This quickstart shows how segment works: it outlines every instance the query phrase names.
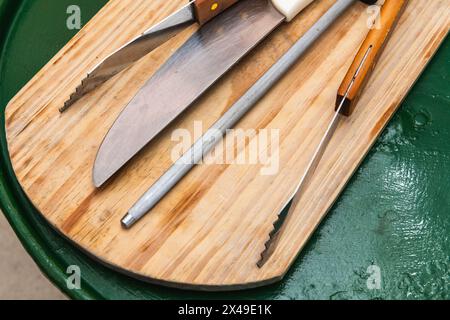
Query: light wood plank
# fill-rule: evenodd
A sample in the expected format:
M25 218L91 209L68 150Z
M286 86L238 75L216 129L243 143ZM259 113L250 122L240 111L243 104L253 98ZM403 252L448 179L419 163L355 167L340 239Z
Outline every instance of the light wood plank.
M6 108L6 127L9 151L17 178L33 204L56 229L105 264L147 280L173 286L212 290L252 287L275 281L282 277L337 197L450 29L450 0L411 0L353 116L342 123L271 260L260 270L255 266L278 212L294 189L333 113L337 89L368 31L366 21L368 17L363 4L357 3L236 127L244 129L278 129L280 134L280 170L274 175L264 176L260 174L261 165L199 165L131 231L122 230L119 221L126 211L171 164L170 152L177 142L171 141L171 133L176 127L193 131L195 121L202 121L204 131L213 123L333 4L334 0L319 0L291 23L283 26L226 76L196 104L151 144L106 187L96 191L91 180L93 162L100 143L120 111L145 82L170 55L197 27L191 28L74 105L67 113L60 115L58 110L88 70L109 53L182 5L186 1L111 0L98 15L19 92Z

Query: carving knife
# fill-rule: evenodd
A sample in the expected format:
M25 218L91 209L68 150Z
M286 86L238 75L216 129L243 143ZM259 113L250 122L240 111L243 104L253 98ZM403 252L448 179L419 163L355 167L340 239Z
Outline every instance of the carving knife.
M141 35L126 44L110 55L95 67L82 81L75 91L60 110L62 113L85 95L90 92L146 55L172 38L188 26L196 22L201 25L203 25L240 0L197 0L191 1L180 9L146 31Z
M98 152L93 171L93 181L96 186L100 187L189 106L194 102L226 72L284 21L289 22L314 0L242 0L201 27L156 73L144 86L122 112L106 136Z
M130 209L121 222L124 228L130 228L154 207L186 174L210 152L213 148L232 127L261 99L316 41L349 7L358 0L339 0L288 50L288 51L214 124L199 140L170 167Z
M265 244L265 248L261 255L260 259L257 263L258 268L262 268L274 252L283 231L293 213L296 209L306 187L309 183L315 172L327 147L331 141L343 117L348 117L352 115L358 103L359 98L371 74L374 69L393 30L407 4L408 0L384 0L381 10L381 28L376 28L373 26L359 50L338 91L337 96L335 113L310 162L293 195L286 205L284 210L279 214L272 231L269 235L269 239Z

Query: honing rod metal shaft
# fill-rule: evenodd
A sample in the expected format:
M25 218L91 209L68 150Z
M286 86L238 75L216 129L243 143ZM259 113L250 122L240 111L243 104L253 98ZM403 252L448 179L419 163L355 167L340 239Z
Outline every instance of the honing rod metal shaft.
M289 50L286 54L281 57L229 110L179 159L159 178L128 212L122 220L122 226L129 229L132 226L146 214L208 153L225 134L227 130L233 127L291 68L299 59L315 42L356 0L338 0ZM219 131L222 135L217 135Z

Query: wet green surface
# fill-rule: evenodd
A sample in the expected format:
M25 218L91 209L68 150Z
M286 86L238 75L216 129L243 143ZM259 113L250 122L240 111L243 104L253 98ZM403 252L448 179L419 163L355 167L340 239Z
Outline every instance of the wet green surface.
M448 38L437 55L380 138L326 219L319 228L283 282L268 287L240 292L210 294L175 290L147 284L134 280L103 267L80 252L50 229L24 196L11 171L6 148L5 135L2 130L1 140L0 197L2 209L26 248L48 277L71 298L185 299L189 298L332 299L378 298L383 299L450 299L450 42ZM82 9L82 19L84 23L107 1L103 0L0 0L0 43L2 47L0 65L0 106L2 111L1 126L4 127L4 107L17 91L77 32L66 29L66 8L75 3ZM73 264L80 265L82 273L82 290L66 290L66 267ZM372 265L379 266L381 274L381 290L372 290L367 287L368 269Z

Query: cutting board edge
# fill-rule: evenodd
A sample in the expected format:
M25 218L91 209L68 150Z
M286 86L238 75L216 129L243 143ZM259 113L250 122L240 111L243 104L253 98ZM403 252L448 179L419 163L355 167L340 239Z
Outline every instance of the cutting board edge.
M52 227L55 230L65 238L69 240L89 256L113 269L136 278L150 283L161 284L172 287L184 289L194 289L204 291L223 291L247 289L267 285L281 280L285 274L274 276L261 281L245 284L233 285L235 284L225 285L216 285L184 283L172 282L165 280L148 277L144 275L134 273L112 264L92 254L86 249L81 246L75 241L63 233L48 219L40 211L39 213ZM409 88L407 92L409 92L420 77L438 50L440 46L449 34L449 29L447 33L441 38L437 47L429 58L419 75ZM10 145L11 133L5 120L5 127L7 146L9 153L10 151ZM366 153L361 158L360 162L350 176L346 183L347 184L350 180L353 174L364 160L372 147L368 147ZM378 132L377 137L381 134L383 130L400 105L400 103L395 110L394 109L389 118ZM15 175L17 176L16 168L12 162L12 167ZM14 97L8 104L5 110L5 115L8 108L14 99ZM332 206L331 206L321 218L325 218ZM294 263L298 256L293 258L290 264ZM17 179L22 189L23 189L21 180ZM404 95L403 99L406 99L407 94ZM34 206L33 201L27 197ZM371 146L376 142L375 138ZM60 50L64 51L66 47ZM339 192L342 193L343 189ZM286 272L290 269L288 268Z

